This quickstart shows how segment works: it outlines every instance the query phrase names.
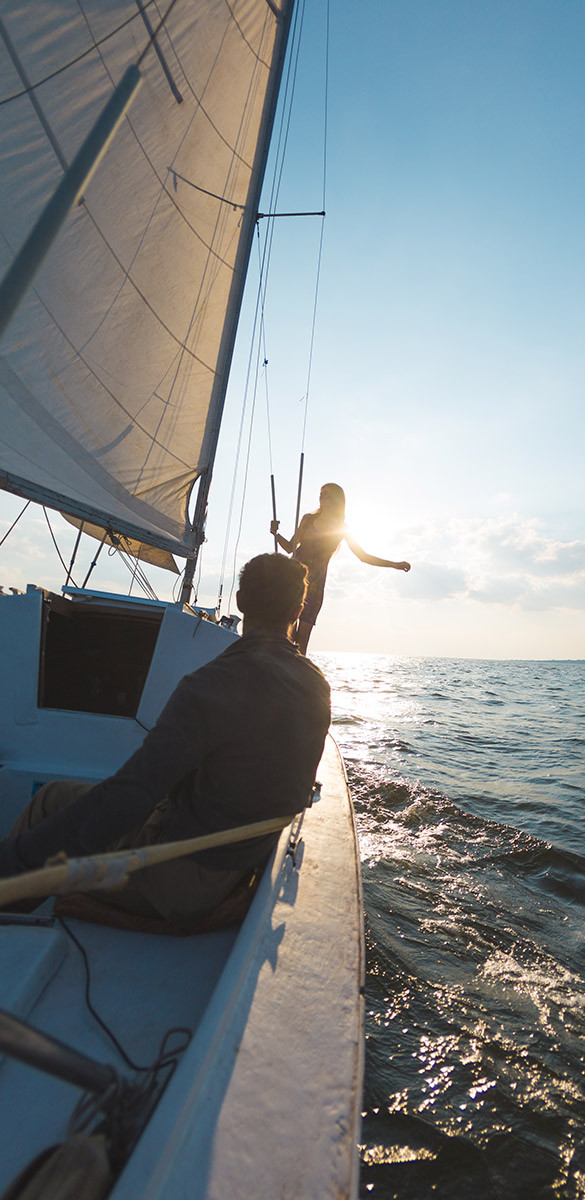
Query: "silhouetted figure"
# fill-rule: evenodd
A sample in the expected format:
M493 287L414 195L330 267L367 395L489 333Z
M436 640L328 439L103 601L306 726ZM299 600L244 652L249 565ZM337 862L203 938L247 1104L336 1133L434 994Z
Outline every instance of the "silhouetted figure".
M243 614L243 634L219 656L181 680L143 744L113 776L94 786L69 780L50 782L39 789L0 848L0 878L43 866L47 858L63 851L70 857L190 838L301 811L308 801L330 720L329 687L320 670L298 652L288 636L300 613L306 591L306 570L301 564L276 554L261 554L241 570L237 603ZM144 917L162 917L176 924L212 909L222 901L252 868L264 864L278 838L278 833L208 850L136 871L120 891L107 893L107 902Z
M370 565L401 570L407 572L411 569L407 561L396 562L376 557L367 553L352 537L345 524L345 495L343 489L335 483L327 483L320 489L319 508L314 512L306 514L301 519L295 539L288 540L278 533L279 522L272 520L270 527L271 534L277 536L278 545L306 566L309 572L307 595L299 618L294 636L301 652L305 655L311 633L322 605L327 571L330 560L343 539L359 560Z

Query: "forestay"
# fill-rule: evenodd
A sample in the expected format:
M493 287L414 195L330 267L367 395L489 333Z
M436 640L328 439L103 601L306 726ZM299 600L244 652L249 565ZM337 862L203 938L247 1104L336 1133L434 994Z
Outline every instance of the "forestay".
M187 507L195 480L211 473L290 15L291 0L178 0L169 6L140 0L7 0L0 25L0 156L9 169L0 212L0 268L6 270L128 66L137 61L165 9L171 12L141 66L144 81L105 156L49 254L3 340L0 358L0 485L149 544L190 556L201 533L189 526Z

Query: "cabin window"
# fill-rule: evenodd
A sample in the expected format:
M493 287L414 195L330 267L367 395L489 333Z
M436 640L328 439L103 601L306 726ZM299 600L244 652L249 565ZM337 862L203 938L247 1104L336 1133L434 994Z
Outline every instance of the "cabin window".
M66 601L56 596L44 602L39 679L39 707L60 709L134 718L137 711L155 648L164 610L160 609L128 611L102 605Z

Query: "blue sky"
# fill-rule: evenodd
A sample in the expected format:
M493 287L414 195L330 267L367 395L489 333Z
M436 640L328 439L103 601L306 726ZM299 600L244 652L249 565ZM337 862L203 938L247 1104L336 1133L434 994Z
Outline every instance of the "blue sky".
M395 0L336 0L331 6L327 213L306 439L304 510L315 507L320 483L337 480L347 492L349 524L368 552L413 563L410 576L363 566L344 547L331 564L328 592L311 648L487 657L585 657L585 549L583 489L585 354L585 73L585 7L567 0ZM307 218L278 221L266 305L267 373L279 515L285 535L292 532L320 222ZM321 208L325 3L311 0L307 10L289 149L278 206L281 211ZM254 256L212 489L200 600L215 603L258 276ZM269 545L270 498L264 375L259 388L237 565ZM38 548L43 515L37 513L16 538L0 583L60 582L58 563ZM242 483L239 470L224 592L229 593ZM9 497L0 506L0 535L20 502ZM109 560L95 586L113 586L119 576Z

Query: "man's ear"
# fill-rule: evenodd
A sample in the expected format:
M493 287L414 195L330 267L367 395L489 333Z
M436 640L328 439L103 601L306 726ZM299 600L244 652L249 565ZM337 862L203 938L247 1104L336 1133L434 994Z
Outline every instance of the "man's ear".
M242 612L243 612L240 602L240 596L241 594L239 589L236 594L236 604L241 613Z

